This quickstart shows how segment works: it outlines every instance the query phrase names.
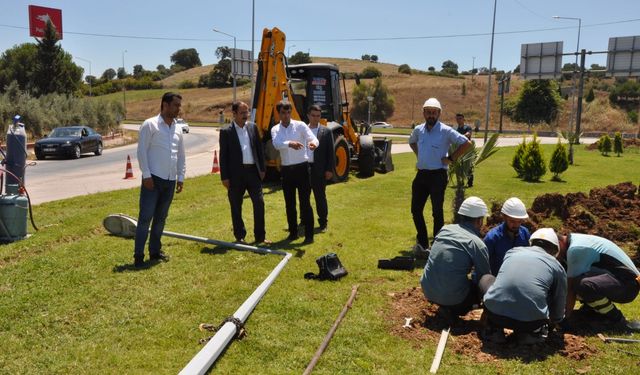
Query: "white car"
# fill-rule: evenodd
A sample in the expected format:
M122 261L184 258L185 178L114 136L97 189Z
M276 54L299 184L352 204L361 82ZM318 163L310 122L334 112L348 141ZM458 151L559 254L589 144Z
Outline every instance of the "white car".
M189 133L189 127L188 123L183 120L182 118L178 118L176 121L177 125L181 127L182 129L182 133Z
M373 122L375 123L371 124L371 128L392 128L394 127L390 124L385 122Z

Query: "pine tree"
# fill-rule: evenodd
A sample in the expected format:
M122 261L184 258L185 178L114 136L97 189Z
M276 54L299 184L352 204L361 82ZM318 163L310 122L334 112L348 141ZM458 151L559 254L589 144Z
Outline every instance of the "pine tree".
M622 137L620 132L616 132L614 138L614 151L617 155L619 158L623 151L623 142Z
M514 169L516 171L518 178L523 178L522 159L526 150L527 144L526 145L526 140L523 136L523 141L517 147L514 156L512 160L511 165Z
M530 182L539 181L542 176L546 173L546 165L539 142L537 139L537 135L534 134L533 140L527 146L524 154L522 160L523 180Z
M58 40L58 35L56 30L49 20L45 30L45 35L42 39L38 40L37 55L37 62L33 77L35 91L37 95L44 95L52 93L56 93L71 94L78 90L81 84L82 73L82 69L72 62L71 55L67 53L57 44Z
M608 156L608 153L612 151L612 142L610 137L606 134L603 134L598 142L598 149L601 153L604 156Z
M549 164L549 170L554 173L553 180L556 181L561 181L560 174L568 169L569 161L567 149L565 145L561 143L559 138L557 145L552 154Z

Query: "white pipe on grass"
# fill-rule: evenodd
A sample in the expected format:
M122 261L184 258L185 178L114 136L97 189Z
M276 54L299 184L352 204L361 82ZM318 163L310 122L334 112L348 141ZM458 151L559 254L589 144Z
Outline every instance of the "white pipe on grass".
M226 322L211 339L181 371L179 375L205 374L232 339L237 329L234 323ZM233 316L244 323L286 264L292 255L286 252L283 260L279 263L265 280L261 284L236 311Z

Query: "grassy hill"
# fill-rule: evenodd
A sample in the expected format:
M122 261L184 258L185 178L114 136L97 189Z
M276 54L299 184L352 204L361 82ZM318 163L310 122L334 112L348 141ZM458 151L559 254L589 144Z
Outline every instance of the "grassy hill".
M398 65L383 63L374 63L353 59L321 57L312 57L314 62L330 63L338 66L341 72L361 72L366 66L374 66L382 72L384 82L389 88L395 100L395 112L387 121L398 127L410 127L412 123L419 123L423 121L421 109L422 104L428 97L437 97L443 105L442 119L445 123L454 124L455 113L464 113L470 124L478 120L484 129L487 88L487 76L463 76L456 78L441 77L424 74L405 75L397 72ZM231 117L232 88L216 89L197 88L193 89L178 90L184 97L183 116L191 122L217 122L219 110L223 110L226 118ZM599 130L637 132L637 125L630 124L624 111L610 106L606 92L596 92L597 100L583 105L582 131ZM142 119L157 114L160 95L158 89L143 92L127 93L127 118ZM213 64L180 72L161 81L165 88L176 90L180 82L190 80L197 83L199 76L212 70ZM497 85L494 80L492 84L492 96L490 128L498 129L500 101L497 92ZM563 129L567 129L571 110L571 100L566 100L556 125ZM503 129L527 129L527 125L513 122L505 115L503 122ZM238 87L237 95L239 100L250 101L250 85ZM523 82L515 75L512 80L511 91L505 98L516 95ZM355 83L352 79L346 81L349 101ZM117 93L107 96L121 101L121 95ZM461 92L464 84L465 95ZM546 125L543 130L550 130Z

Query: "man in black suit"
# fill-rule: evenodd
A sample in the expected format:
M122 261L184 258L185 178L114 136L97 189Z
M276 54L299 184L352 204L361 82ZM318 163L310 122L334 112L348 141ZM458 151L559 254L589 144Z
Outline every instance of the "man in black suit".
M249 112L248 105L243 102L234 102L232 106L233 122L228 126L220 130L219 144L220 148L220 167L222 184L228 191L228 197L230 204L234 235L238 243L245 243L246 230L242 217L242 206L244 194L247 190L252 201L254 217L254 234L256 244L270 242L265 239L265 214L262 187L262 180L265 175L264 151L255 124L247 122Z
M325 232L327 227L328 207L326 196L326 187L327 181L333 177L333 171L335 163L334 142L333 136L331 130L326 127L319 124L321 116L321 107L315 104L310 106L308 111L309 127L319 142L319 146L314 150L308 150L308 154L310 167L310 183L316 203L316 209L318 216L319 227L321 232Z

